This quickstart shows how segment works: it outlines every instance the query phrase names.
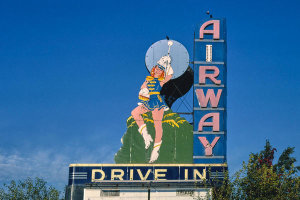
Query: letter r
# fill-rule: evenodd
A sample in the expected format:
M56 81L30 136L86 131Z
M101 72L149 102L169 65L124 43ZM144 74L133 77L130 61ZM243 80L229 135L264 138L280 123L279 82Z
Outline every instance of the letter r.
M199 84L205 84L205 82L206 78L209 78L213 83L218 85L221 84L221 80L217 80L216 78L217 78L220 72L218 67L214 66L199 66ZM210 70L211 71L215 71L212 73L205 73Z

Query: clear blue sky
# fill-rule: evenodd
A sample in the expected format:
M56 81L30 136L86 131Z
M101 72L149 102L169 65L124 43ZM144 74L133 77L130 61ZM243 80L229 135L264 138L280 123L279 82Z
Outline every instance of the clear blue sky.
M145 53L152 43L162 39L167 35L185 45L191 56L193 47L193 33L196 26L201 20L207 18L205 11L210 10L215 17L223 17L227 18L228 42L228 163L231 171L237 170L243 161L247 160L250 152L257 152L263 148L266 138L281 152L288 146L296 147L295 157L300 161L300 113L300 67L299 62L300 50L300 1L296 0L210 1L192 1L188 0L158 1L62 1L55 0L41 1L12 1L0 1L0 165L0 182L32 176L43 177L51 183L61 188L67 183L68 175L67 171L69 163L112 163L114 154L121 147L120 138L126 130L126 120L137 101L137 94L147 72L144 62Z

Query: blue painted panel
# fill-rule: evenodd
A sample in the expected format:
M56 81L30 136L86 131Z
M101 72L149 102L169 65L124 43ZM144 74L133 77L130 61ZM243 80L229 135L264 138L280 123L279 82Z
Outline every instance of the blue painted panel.
M199 42L195 43L195 56L194 61L206 61L206 45L212 45L212 62L225 62L226 60L226 43L222 42Z
M223 172L224 168L227 169L226 165L224 166L198 166L193 164L189 165L177 166L152 165L144 166L136 166L128 164L128 166L124 165L120 166L116 165L106 166L82 166L70 167L69 170L70 175L69 178L69 185L73 185L93 183L92 176L92 171L96 169L97 170L101 170L105 173L105 177L100 181L100 173L95 173L95 178L98 179L95 183L100 184L104 184L113 182L116 183L129 183L133 181L142 182L181 182L188 181L197 182L202 181L198 176L195 180L193 174L196 169L201 175L206 176L206 181L214 181L210 179L209 172L217 172L215 171ZM122 169L124 172L123 180L115 179L117 180L111 180L111 174L113 169ZM142 180L138 173L138 168L142 173L142 175L144 178L148 170L152 170L146 180ZM155 180L155 170L159 169L165 169L157 174L164 175ZM133 170L133 180L128 179L130 176L130 170ZM186 168L188 172L188 176L186 180L185 173ZM196 162L199 161L195 158ZM214 162L218 164L218 161ZM74 174L75 173L81 173L79 174Z
M217 96L218 90L221 89L222 91L219 101L218 108L225 108L226 106L226 97L227 95L226 88L222 87L216 88L212 88L196 86L194 89L194 108L200 108L200 101L199 103L198 98L196 94L196 89L202 89L204 93L205 97L206 96L208 89L212 89L214 92L215 96ZM207 108L212 108L210 102L211 101L208 101Z
M195 159L194 157L194 163L205 164L224 163L226 162L226 158L219 158L203 159Z
M203 116L209 113L219 113L220 115L220 122L219 127L220 125L220 131L225 131L226 129L226 110L194 110L194 131L198 131L198 126L200 121ZM213 131L211 126L209 127L203 127L203 131ZM207 119L206 122L212 122L212 117L211 117Z
M227 70L226 65L216 64L195 64L194 69L194 82L195 84L199 84L199 70L200 66L216 66L219 70L219 77L218 75L217 80L221 80L221 84L225 85L227 80L226 79L226 74ZM206 78L206 84L215 84L208 78ZM211 70L207 70L206 73L209 74L213 73L215 71Z
M201 163L205 164L212 163L222 163L226 162L226 143L227 137L226 132L226 121L227 113L226 109L227 105L227 66L226 64L227 60L226 26L225 19L209 19L201 22L197 27L195 31L195 40L194 80L194 125L193 129L197 132L199 123L202 117L209 113L219 113L220 117L219 121L220 131L226 134L222 134L217 132L213 132L213 127L203 127L202 133L205 132L210 132L210 134L194 134L194 163ZM222 93L217 108L212 108L209 102L206 109L200 108L200 106L195 91L197 89L203 89L205 96L209 88L213 89L216 96L218 89L222 89ZM216 79L221 80L221 84L217 85L208 78L207 77L204 84L199 85L199 68L202 66L216 66L220 72ZM220 39L213 39L213 34L204 34L204 39L200 39L199 34L200 28L202 24L210 20L220 20ZM210 157L205 156L205 149L204 147L198 138L199 136L206 137L210 144L216 136L221 136L213 150L213 155ZM206 62L206 45L212 45L212 62ZM213 24L205 28L205 30L213 30ZM212 122L212 118L208 118L205 122ZM209 70L205 73L212 73L215 71Z

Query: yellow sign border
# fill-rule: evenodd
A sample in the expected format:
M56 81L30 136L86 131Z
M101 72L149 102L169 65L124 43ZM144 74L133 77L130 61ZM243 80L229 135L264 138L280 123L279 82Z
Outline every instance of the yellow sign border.
M158 167L162 166L167 167L173 167L171 166L178 167L226 167L228 166L227 163L219 164L221 163L214 163L216 164L210 163L212 164L70 164L69 167L109 167L107 166L114 167L151 167Z

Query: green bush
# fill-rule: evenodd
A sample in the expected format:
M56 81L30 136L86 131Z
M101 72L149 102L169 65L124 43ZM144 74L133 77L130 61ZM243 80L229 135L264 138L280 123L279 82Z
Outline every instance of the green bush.
M217 186L213 188L213 199L220 200L238 200L242 199L253 200L293 200L300 199L300 179L298 175L299 167L294 166L296 159L290 156L294 152L294 148L288 147L280 156L277 163L273 164L275 150L267 140L265 147L260 153L255 154L251 153L249 157L248 163L243 163L241 170L235 173L235 175L231 178L226 176L222 185L217 187Z
M4 188L0 188L0 199L3 200L58 200L59 198L60 192L53 187L51 186L47 186L47 182L42 179L36 177L33 181L31 178L28 178L24 180L21 180L17 182L13 180L10 184L4 184Z
M155 163L193 163L193 127L186 120L175 113L171 110L165 111L162 123L163 130L162 143L160 151L160 155ZM122 139L123 145L120 150L116 154L114 159L117 164L124 163L126 164L131 163L149 163L150 156L153 149L153 145L151 145L149 149L146 150L143 138L138 131L138 127L135 121L132 117L129 117L127 121L127 130ZM142 116L147 126L148 133L152 136L153 140L155 137L155 130L152 116L151 112L144 113Z

